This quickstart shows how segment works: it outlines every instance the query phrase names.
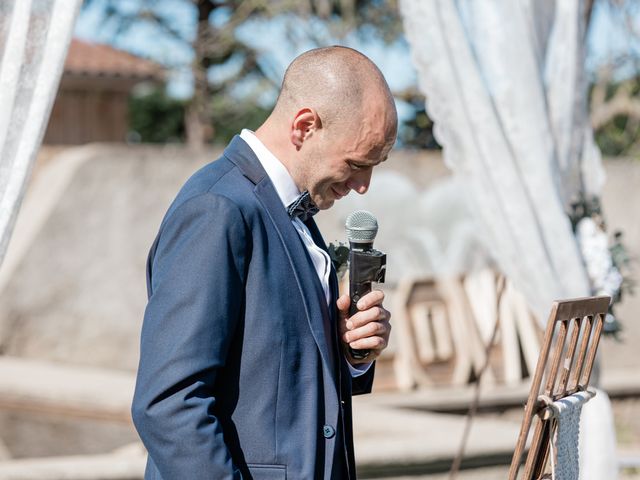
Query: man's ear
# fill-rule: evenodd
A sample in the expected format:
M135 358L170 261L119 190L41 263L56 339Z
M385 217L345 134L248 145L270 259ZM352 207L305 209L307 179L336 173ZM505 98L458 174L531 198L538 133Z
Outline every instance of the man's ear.
M321 121L316 111L311 108L303 108L295 116L291 125L290 138L293 145L295 145L297 150L301 148L304 141L311 137L315 131L321 128Z

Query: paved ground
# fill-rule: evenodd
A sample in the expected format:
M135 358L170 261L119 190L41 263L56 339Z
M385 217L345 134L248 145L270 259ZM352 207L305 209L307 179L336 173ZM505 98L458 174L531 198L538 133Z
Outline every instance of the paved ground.
M385 478L389 480L444 480L449 478L448 470L460 442L465 415L437 414L412 410L396 411L389 405L394 397L399 405L415 404L410 395L396 395L356 399L355 411L356 447L361 478ZM474 420L466 455L467 463L479 468L461 470L457 478L462 480L471 479L483 480L507 478L508 469L506 465L510 460L522 415L522 408L509 408L501 411L483 411ZM618 443L618 456L629 466L621 471L619 480L640 480L640 397L615 399L612 403ZM377 402L385 403L385 408L371 406Z
M508 473L508 469L505 467L491 467L489 468L485 468L460 471L457 477L457 480L506 480ZM415 476L389 477L385 480L451 480L449 474L443 474L423 475ZM627 472L622 472L618 480L640 480L640 473L636 472L626 471Z
M394 474L398 472L430 472L448 470L452 460L459 447L465 425L466 418L460 415L442 414L398 408L377 404L374 397L355 398L354 407L354 421L356 456L362 476L388 474ZM472 424L466 457L469 464L473 465L509 462L520 427L519 421L479 417Z
M9 456L15 458L105 453L136 440L136 435L127 419L133 379L131 374L87 367L80 370L61 365L43 364L38 361L5 358L0 361L0 435L5 441ZM393 478L410 475L414 478L444 478L459 447L465 426L466 416L460 413L466 411L470 397L468 389L444 389L405 393L378 393L354 398L354 418L356 453L361 478ZM500 409L483 408L473 422L465 457L465 467L475 467L476 477L467 471L459 478L505 478L498 466L509 464L522 418L522 405L527 389L517 388L508 391L483 394L484 401L490 401L496 395L504 400ZM605 375L603 379L628 397L614 400L613 405L619 450L625 457L638 463L640 456L640 372L619 370L616 375ZM90 387L71 395L79 377ZM444 409L447 405L454 406L449 413L435 413L427 408ZM8 382L9 378L25 380Z

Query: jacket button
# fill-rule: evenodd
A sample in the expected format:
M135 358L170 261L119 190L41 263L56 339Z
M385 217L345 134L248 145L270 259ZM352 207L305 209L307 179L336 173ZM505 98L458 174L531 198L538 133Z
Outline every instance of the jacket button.
M324 438L328 439L332 438L335 434L335 430L332 426L328 425L324 425L323 428L323 434Z

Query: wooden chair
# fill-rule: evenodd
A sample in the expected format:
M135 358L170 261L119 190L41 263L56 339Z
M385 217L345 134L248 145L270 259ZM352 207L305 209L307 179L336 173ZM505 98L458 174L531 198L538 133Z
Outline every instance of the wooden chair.
M536 416L537 420L521 478L525 480L536 480L550 477L545 472L550 459L550 449L556 423L552 403L580 392L587 391L605 316L611 299L606 296L600 296L554 302L548 322L540 355L525 409L524 417L509 472L509 480L516 480L531 427ZM545 388L541 390L543 377L546 377ZM548 356L553 347L553 355Z

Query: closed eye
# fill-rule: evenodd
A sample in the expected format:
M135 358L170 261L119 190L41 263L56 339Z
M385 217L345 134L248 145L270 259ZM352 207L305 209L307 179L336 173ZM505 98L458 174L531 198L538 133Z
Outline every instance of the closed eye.
M368 165L364 165L356 163L352 161L349 161L348 163L351 169L352 170L357 171L362 170L368 168Z

